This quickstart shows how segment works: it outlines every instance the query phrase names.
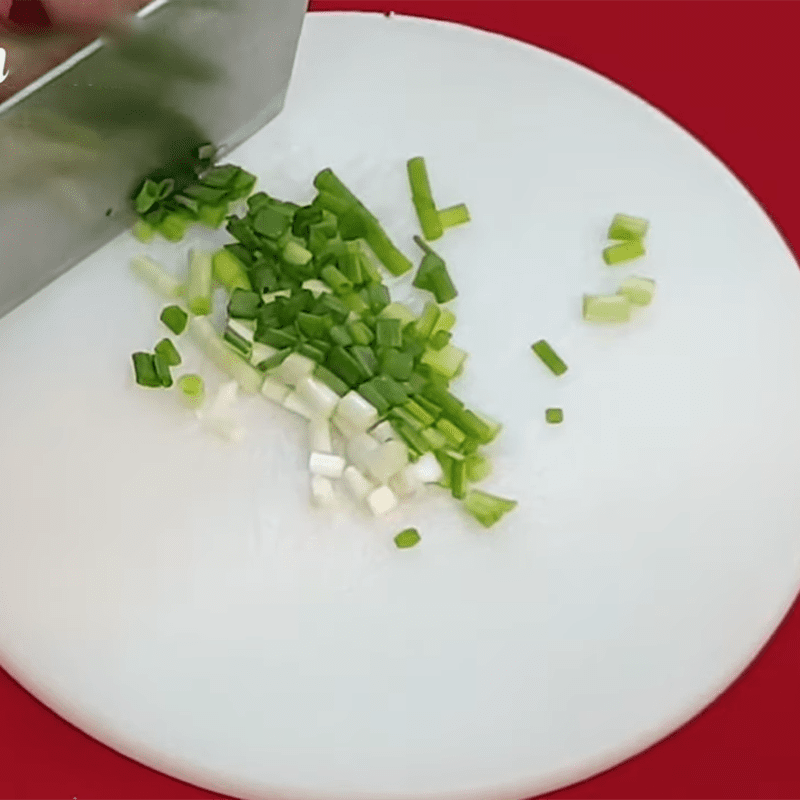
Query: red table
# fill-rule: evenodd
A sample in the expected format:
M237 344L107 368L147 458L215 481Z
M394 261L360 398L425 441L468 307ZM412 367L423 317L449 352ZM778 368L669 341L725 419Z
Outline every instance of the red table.
M515 37L571 58L628 87L685 126L729 165L760 201L791 245L800 246L800 103L798 99L800 3L781 0L373 0L315 0L314 10L388 11L451 20ZM639 756L591 780L550 795L555 798L800 798L800 612L796 604L771 642L747 672L711 706L682 729ZM0 800L46 798L170 800L220 797L155 773L107 749L56 717L0 671Z

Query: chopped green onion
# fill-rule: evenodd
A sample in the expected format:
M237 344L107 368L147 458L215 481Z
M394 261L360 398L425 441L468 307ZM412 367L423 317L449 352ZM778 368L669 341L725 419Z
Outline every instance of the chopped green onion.
M358 393L374 406L381 416L390 409L390 404L388 401L373 383L372 380L361 384L358 388Z
M517 505L516 501L495 496L476 489L468 491L464 499L464 508L484 527L490 527L500 520L504 515L514 509Z
M423 429L420 433L422 437L423 437L434 451L443 449L448 446L448 441L439 431L432 427Z
M403 403L408 399L408 393L399 382L386 375L379 375L373 379L372 383L391 404L395 405Z
M322 365L318 365L313 372L314 377L322 382L334 391L341 397L348 393L350 389L349 385L340 379L339 377L326 367Z
M426 427L432 425L436 421L436 417L421 405L413 400L408 400L403 406L406 411L419 420L422 425Z
M178 387L186 404L191 407L197 407L201 405L204 399L205 393L204 383L201 377L195 374L187 374L180 377L177 382Z
M444 418L441 418L435 422L435 427L453 447L458 447L466 438L465 433L457 426L449 420Z
M367 291L368 295L368 300L371 311L376 314L381 312L389 305L391 301L388 287L381 283L374 283L368 287Z
M192 313L198 316L210 315L212 308L212 255L206 251L192 250L189 256L189 278L186 292L189 306Z
M156 231L154 227L143 220L139 218L134 225L132 232L136 239L142 243L146 244L152 241L156 233Z
M232 293L228 305L228 315L233 318L237 318L249 320L254 320L258 317L258 313L262 303L262 298L254 292L239 288L235 288Z
M429 346L434 350L440 350L448 344L452 337L451 331L441 330L437 330L431 336L428 341Z
M155 352L153 359L153 363L156 373L161 381L161 385L165 388L170 388L173 384L173 379L170 370L170 365L165 357L158 352Z
M326 191L343 200L355 211L364 226L364 237L378 258L393 275L398 276L412 270L412 264L393 244L377 220L349 190L329 168L319 173L314 180L314 185L321 192Z
M436 253L419 237L415 235L414 240L422 249L425 253L413 281L414 286L431 292L435 297L438 303L448 302L456 297L458 293L448 273L445 261Z
M348 324L347 328L354 342L360 345L368 345L375 340L375 335L373 332L363 321L358 320Z
M185 234L187 229L191 223L191 219L179 213L169 213L160 223L157 227L158 232L167 240L173 242L178 242L182 240Z
M179 353L172 342L169 338L164 338L154 347L155 354L161 356L168 366L177 366L181 364L182 360Z
M631 304L627 297L620 295L585 295L583 302L583 318L589 322L612 323L627 322L631 315Z
M264 379L262 373L240 357L217 333L210 321L204 317L193 317L189 323L189 332L205 354L221 369L231 376L239 385L243 392L254 394L259 392Z
M290 239L285 246L282 255L284 259L288 264L301 267L305 266L311 262L313 258L313 254L296 241Z
M252 292L252 286L243 263L228 250L222 249L214 253L212 260L213 277L232 294L235 289L241 289Z
M138 214L143 214L150 210L160 199L160 190L158 185L152 179L146 179L139 192L134 199L134 205Z
M406 528L400 532L394 537L394 541L397 548L401 549L405 549L413 547L418 544L421 540L418 530L415 528Z
M438 214L441 226L445 229L458 225L468 223L471 218L467 207L464 203L439 210Z
M380 313L380 318L399 319L403 326L416 320L416 316L407 305L399 302L392 302L383 309Z
M398 380L406 380L410 377L413 370L414 362L413 357L409 353L390 347L383 349L379 363L380 371L385 374Z
M644 238L650 225L646 219L630 216L625 214L617 213L613 218L608 231L608 238L614 240L631 240Z
M331 288L335 293L340 294L351 291L353 287L352 282L336 267L332 265L326 265L320 272L320 276Z
M176 335L181 335L187 326L188 316L182 308L176 305L171 305L164 308L159 319Z
M421 359L421 363L428 366L435 371L448 378L453 378L461 368L467 357L466 351L449 344L439 350L434 350L430 349L426 350Z
M367 346L359 345L354 345L349 348L352 355L358 362L361 368L363 374L366 374L368 378L373 377L377 371L378 367L377 359L372 349Z
M623 281L618 290L618 294L627 298L630 303L640 306L647 306L651 301L655 292L655 281L648 278L632 276Z
M231 320L225 330L223 336L224 341L229 344L232 348L249 361L252 352L253 342L249 339L241 335L236 329L232 327L230 323L236 320Z
M548 424L560 424L563 420L564 417L562 408L548 408L545 412L545 419Z
M267 207L260 209L254 216L252 222L253 229L259 234L268 238L274 239L278 238L288 231L291 224L290 219L284 214L280 212L273 207Z
M491 462L484 456L476 452L466 456L465 460L467 480L474 483L480 482L486 478L491 474Z
M148 256L140 255L133 258L130 263L132 269L154 289L158 294L167 299L181 297L183 290L182 284L167 272L164 267Z
M402 344L402 329L401 320L394 318L379 318L376 323L376 340L379 347L388 347L399 348Z
M207 227L215 229L219 228L225 220L229 212L229 204L226 202L215 205L211 205L205 204L200 206L197 212L198 222Z
M423 233L426 239L433 240L440 238L443 232L443 227L432 196L426 165L423 157L418 156L408 160L407 165L408 176L411 188L412 198Z
M607 265L614 265L632 260L645 255L645 249L640 239L633 239L628 241L624 241L607 247L602 251L603 259Z
M566 364L558 355L547 341L543 339L538 341L531 346L532 350L549 369L557 376L564 374L568 368Z
M452 495L457 499L464 499L467 492L467 467L465 458L452 454L452 464L450 476L450 487Z
M136 352L132 356L136 383L142 386L153 388L160 388L164 385L156 369L154 355L142 352Z
M423 341L427 340L430 336L440 315L440 309L437 304L430 302L426 302L421 315L414 324L414 331L417 337Z

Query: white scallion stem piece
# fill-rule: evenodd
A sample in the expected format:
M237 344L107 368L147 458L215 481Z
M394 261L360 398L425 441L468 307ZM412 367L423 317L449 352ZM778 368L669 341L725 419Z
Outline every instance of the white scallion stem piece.
M351 437L346 444L346 453L348 461L361 471L365 473L368 469L370 455L378 449L379 445L377 441L370 435L362 432Z
M407 468L395 474L389 481L388 485L397 496L401 498L411 497L415 494L422 488L423 484L419 479L414 471Z
M262 294L262 300L264 304L268 304L275 301L278 298L286 298L291 297L291 291L290 289L280 290L272 292Z
M258 342L254 342L253 345L250 357L250 362L253 366L257 366L277 353L277 349L271 346Z
M440 463L432 453L425 453L414 464L410 464L405 470L413 472L420 481L425 484L436 483L442 480L443 476L443 472Z
M294 391L290 391L283 401L282 404L286 409L310 420L314 416L312 411L304 401Z
M329 453L311 452L309 460L309 470L312 474L322 476L328 478L338 478L342 477L346 464L345 459L340 456Z
M319 507L331 507L335 502L335 493L334 486L329 478L319 475L313 475L310 482L312 503Z
M317 299L323 294L332 293L332 289L324 282L318 279L308 279L302 283L302 288L310 291L315 299Z
M378 421L378 413L374 406L353 389L340 399L336 409L336 415L353 428L360 431L365 431Z
M376 449L366 455L368 473L379 483L383 484L387 483L391 477L405 468L408 463L408 448L402 441L394 440L379 445Z
M391 424L387 420L383 420L370 429L370 433L378 442L382 444L386 442L394 440L398 438Z
M130 263L131 269L141 278L158 294L166 299L174 299L181 296L183 288L179 281L167 272L163 266L148 256L140 255L133 258Z
M359 502L364 501L369 494L376 488L374 483L355 467L351 465L345 468L343 475L349 490L353 497Z
M311 450L320 453L332 453L333 451L330 423L326 420L316 419L311 421L310 426L309 425Z
M294 387L304 379L312 374L317 364L311 359L298 353L290 353L283 361L280 365L270 372L272 377L290 386Z
M207 357L236 381L243 392L253 394L258 393L261 389L264 378L262 374L246 361L239 356L217 333L210 321L204 317L193 317L189 320L188 329L192 337Z
M283 404L291 390L283 384L268 377L263 380L261 390L261 394L266 398L278 404Z
M309 375L297 383L295 392L308 404L315 416L326 419L330 417L339 402L339 395L319 380Z
M378 516L386 514L395 508L398 502L397 498L393 491L387 486L380 486L367 496L367 504L374 515Z

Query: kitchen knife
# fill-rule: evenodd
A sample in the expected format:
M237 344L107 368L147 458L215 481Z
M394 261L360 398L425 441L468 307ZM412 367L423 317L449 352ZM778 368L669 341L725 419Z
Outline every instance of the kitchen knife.
M219 159L276 116L283 108L308 0L155 0L138 13L128 28L92 42L0 104L0 317L131 225L134 218L129 199L144 174L187 158L203 143L214 143ZM46 36L35 46L48 47ZM10 55L8 69L15 68Z

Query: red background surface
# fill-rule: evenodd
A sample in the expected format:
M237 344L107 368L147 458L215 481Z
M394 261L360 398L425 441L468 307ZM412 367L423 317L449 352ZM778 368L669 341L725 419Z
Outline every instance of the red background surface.
M800 182L800 98L797 89L800 72L800 3L787 0L380 0L374 2L316 0L314 10L386 10L455 21L516 37L573 59L628 87L690 130L737 174L764 206L795 251L800 245L798 189ZM687 725L646 752L590 780L548 796L555 798L666 798L800 798L800 613L796 605L758 659L719 699ZM220 797L151 771L111 751L59 719L0 671L0 800L38 798L174 800Z

